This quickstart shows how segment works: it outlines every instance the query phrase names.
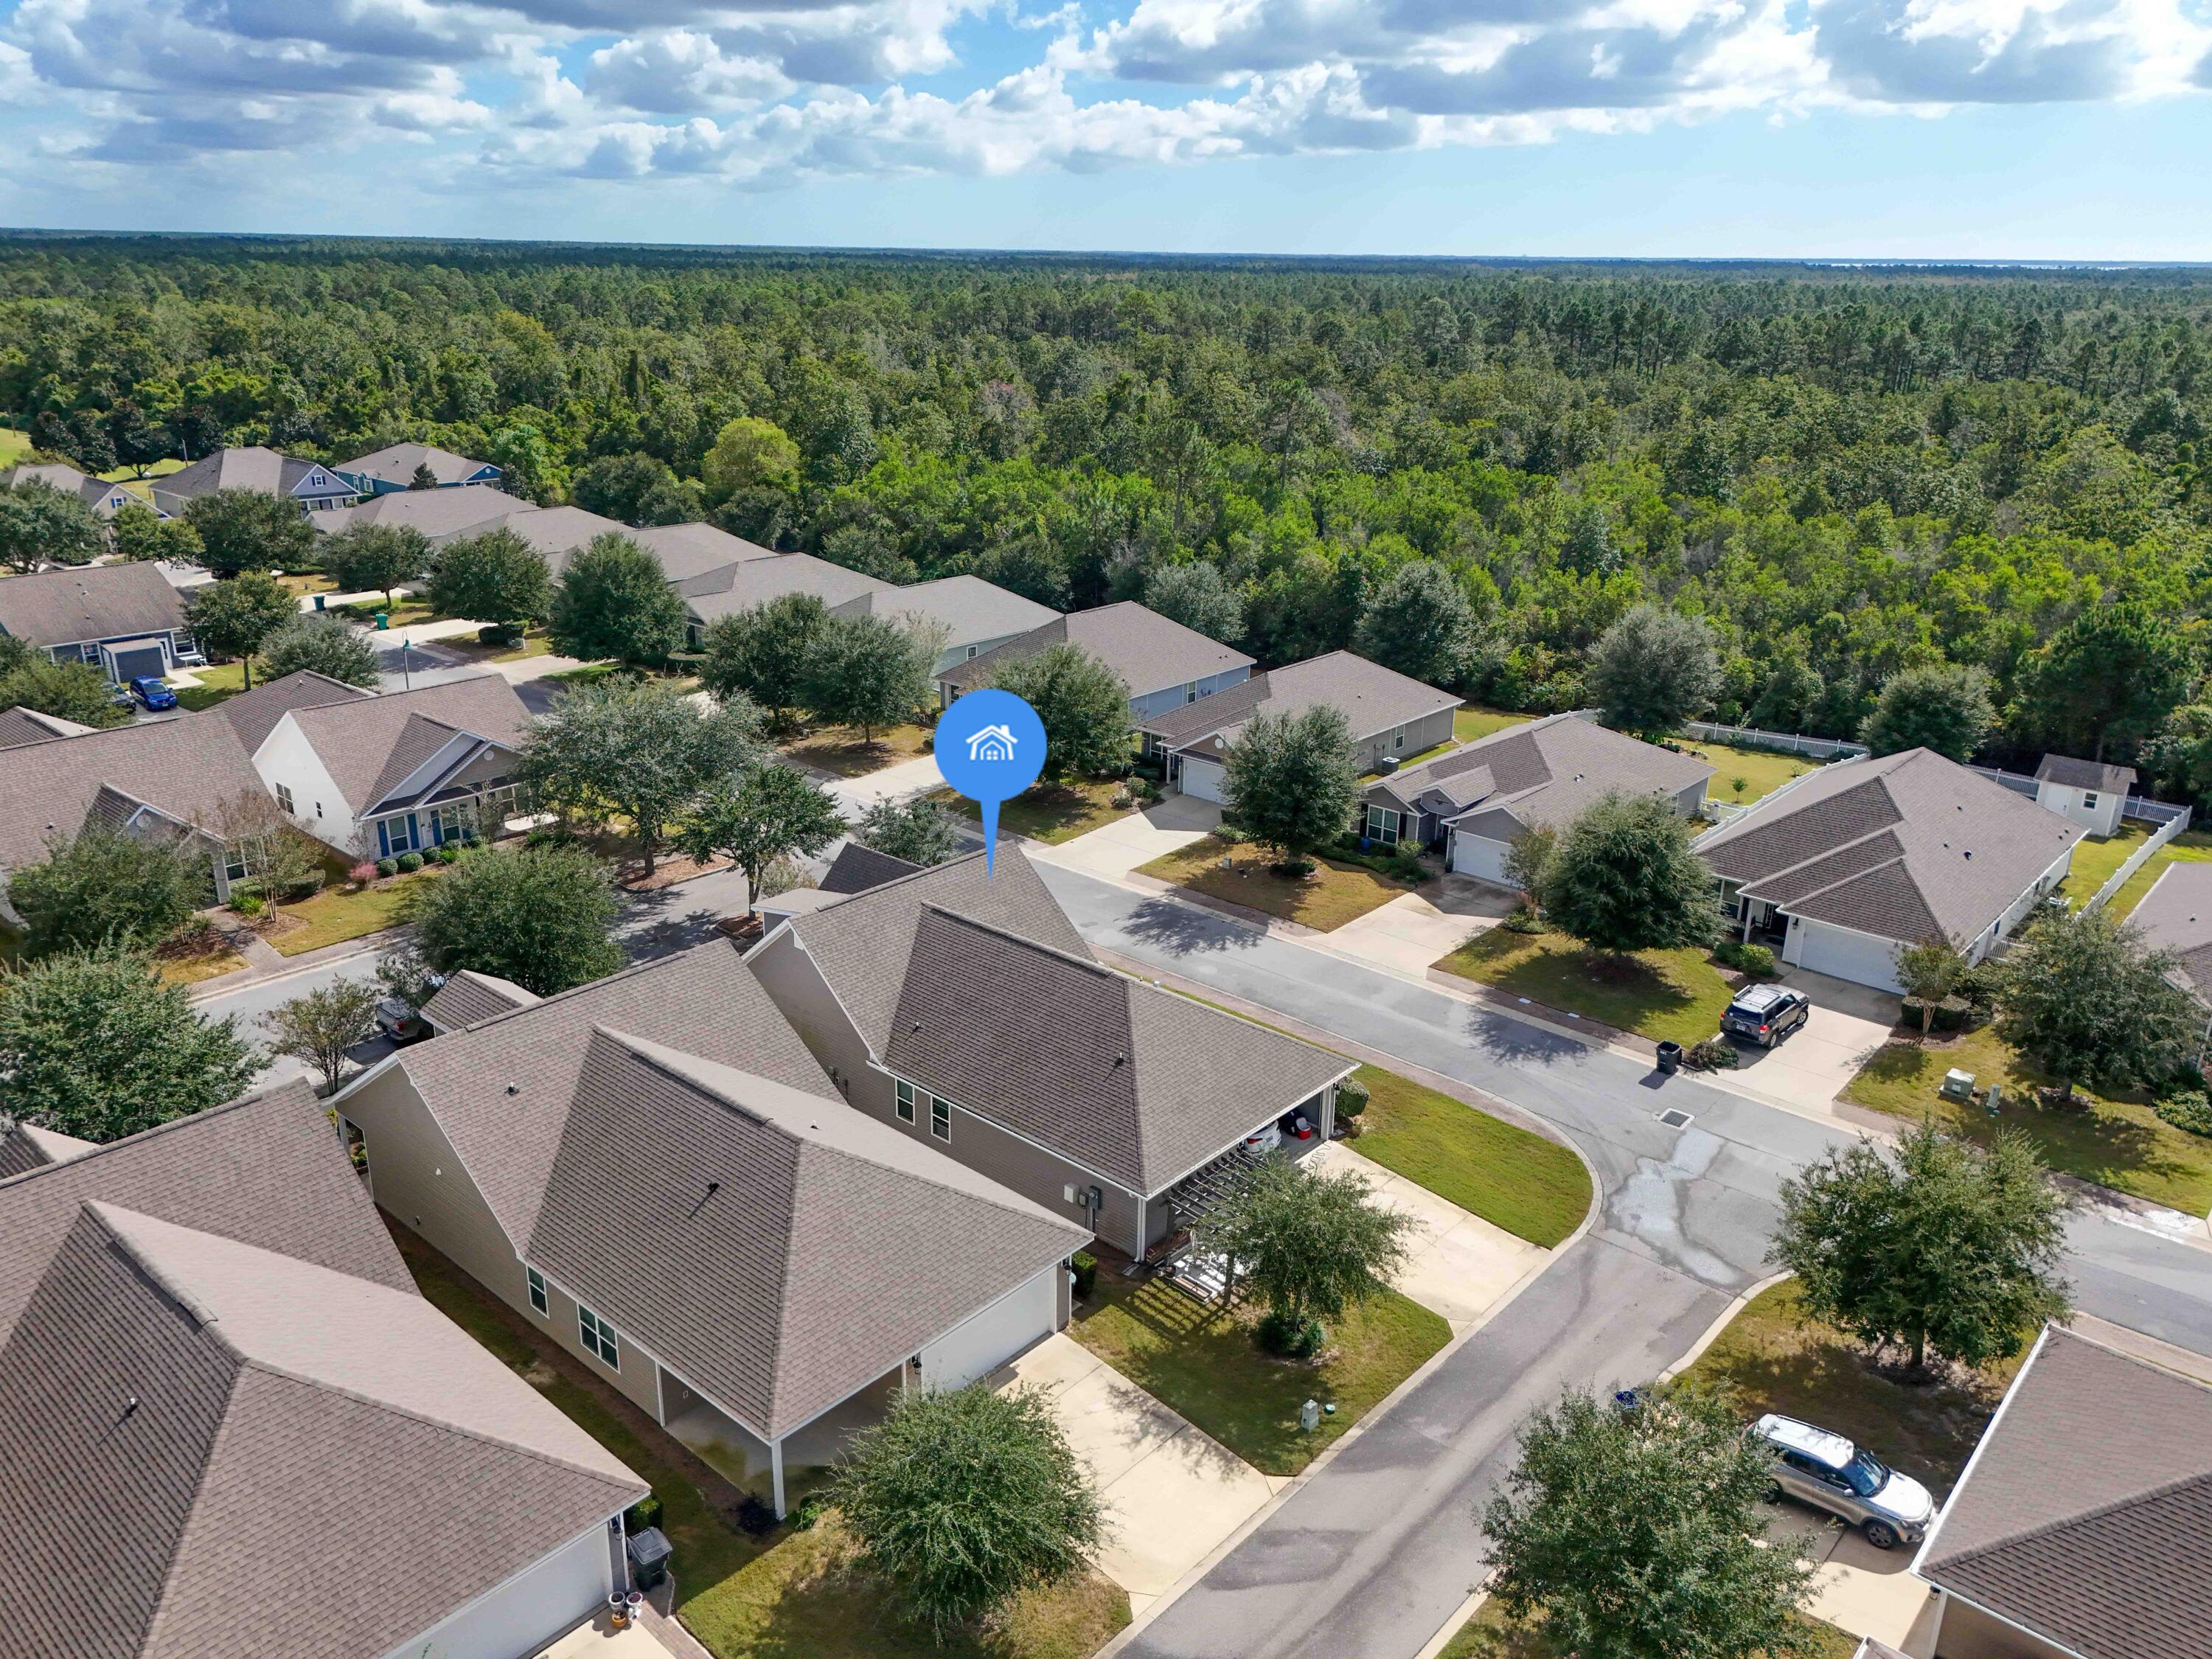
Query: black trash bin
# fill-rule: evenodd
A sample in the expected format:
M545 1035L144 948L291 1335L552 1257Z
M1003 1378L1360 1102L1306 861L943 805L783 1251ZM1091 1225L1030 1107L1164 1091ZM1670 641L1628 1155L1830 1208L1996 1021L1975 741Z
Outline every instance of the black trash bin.
M1657 1046L1657 1065L1662 1073L1673 1073L1679 1072L1684 1051L1679 1042L1669 1040L1661 1042Z
M673 1547L659 1527L645 1528L628 1537L627 1545L634 1584L639 1590L648 1590L659 1586L665 1577Z

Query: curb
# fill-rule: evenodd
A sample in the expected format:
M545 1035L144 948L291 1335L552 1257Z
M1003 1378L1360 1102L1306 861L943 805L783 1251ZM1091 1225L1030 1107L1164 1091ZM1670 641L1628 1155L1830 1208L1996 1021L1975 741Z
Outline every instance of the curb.
M1657 1383L1668 1383L1694 1364L1750 1303L1765 1291L1796 1276L1786 1270L1764 1278L1747 1286L1719 1315L1684 1354L1655 1379Z

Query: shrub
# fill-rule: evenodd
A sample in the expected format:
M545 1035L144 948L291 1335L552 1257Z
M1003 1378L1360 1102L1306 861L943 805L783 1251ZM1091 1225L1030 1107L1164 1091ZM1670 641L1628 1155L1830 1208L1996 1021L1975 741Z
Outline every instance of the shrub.
M1310 858L1300 857L1273 864L1271 868L1274 873L1287 879L1302 879L1313 874L1316 868L1316 861Z
M434 855L441 865L450 865L457 861L461 854L459 844L449 842L437 848Z
M1078 1251L1072 1259L1073 1286L1075 1296L1079 1298L1088 1297L1095 1287L1098 1268L1097 1258L1090 1251Z
M1370 1092L1368 1087L1356 1078L1347 1078L1338 1085L1334 1114L1340 1121L1350 1122L1357 1119L1370 1103Z
M398 871L398 860L391 857L385 857L376 860L374 866L376 875L380 878L389 878L397 874Z
M511 647L521 644L526 630L520 625L510 623L488 624L478 629L477 635L479 643L489 647Z
M737 1506L734 1516L736 1526L750 1537L762 1538L775 1531L778 1523L773 1506L756 1493L746 1492Z
M626 1530L633 1534L649 1528L659 1527L662 1522L665 1511L662 1501L656 1494L649 1493L625 1511L623 1519Z
M1318 1319L1286 1315L1272 1309L1260 1318L1255 1328L1255 1340L1263 1349L1279 1357L1298 1359L1309 1358L1318 1353L1326 1340L1324 1328Z
M1686 1058L1692 1066L1707 1069L1733 1069L1740 1064L1740 1056L1735 1047L1726 1040L1716 1037L1701 1041L1689 1049Z
M1531 936L1540 935L1548 930L1535 908L1524 904L1513 910L1499 925L1507 931L1520 935Z
M1409 884L1419 884L1425 874L1418 855L1401 846L1388 858L1384 872Z
M2201 1089L2175 1094L2155 1103L2154 1109L2161 1121L2192 1134L2212 1138L2212 1100Z
M1723 965L1755 977L1771 976L1774 973L1775 961L1772 951L1767 946L1729 939L1716 946L1712 954Z
M1974 1012L1974 1006L1961 996L1952 995L1929 1005L1923 999L1910 997L1903 999L1903 1023L1909 1024L1924 1024L1929 1029L1940 1031L1954 1031L1963 1029Z
M420 853L410 851L398 855L395 861L397 871L402 873L410 873L422 868L423 860Z
M1970 968L1958 986L1955 994L1963 998L1974 1008L1985 1012L1993 1009L2002 996L2006 977L2004 968L1995 957L1990 957Z
M318 868L284 883L280 896L282 902L295 902L311 896L320 890L325 880L325 872Z
M228 907L236 914L249 917L258 916L264 909L264 900L259 893L249 890L234 891Z
M348 871L348 879L356 884L364 886L375 878L380 872L377 863L363 861L353 865Z
M1239 826L1224 822L1209 833L1215 838L1228 845L1233 846L1245 844L1250 840L1249 834Z

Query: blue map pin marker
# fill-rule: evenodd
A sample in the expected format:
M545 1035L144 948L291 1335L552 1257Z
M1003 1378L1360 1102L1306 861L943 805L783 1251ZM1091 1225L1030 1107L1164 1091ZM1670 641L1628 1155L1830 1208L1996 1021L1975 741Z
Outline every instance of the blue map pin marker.
M1047 738L1039 716L1025 700L1007 691L990 688L963 695L943 712L935 729L934 754L939 771L955 791L975 801L981 810L988 873L993 870L1000 805L1029 787L1039 776L1046 757Z

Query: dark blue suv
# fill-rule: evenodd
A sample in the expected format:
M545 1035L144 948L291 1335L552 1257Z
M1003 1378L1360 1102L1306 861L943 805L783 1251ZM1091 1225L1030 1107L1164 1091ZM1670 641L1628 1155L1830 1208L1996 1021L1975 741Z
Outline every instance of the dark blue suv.
M173 709L179 706L176 694L157 677L143 676L134 678L128 682L128 688L131 695L148 709L156 711Z

